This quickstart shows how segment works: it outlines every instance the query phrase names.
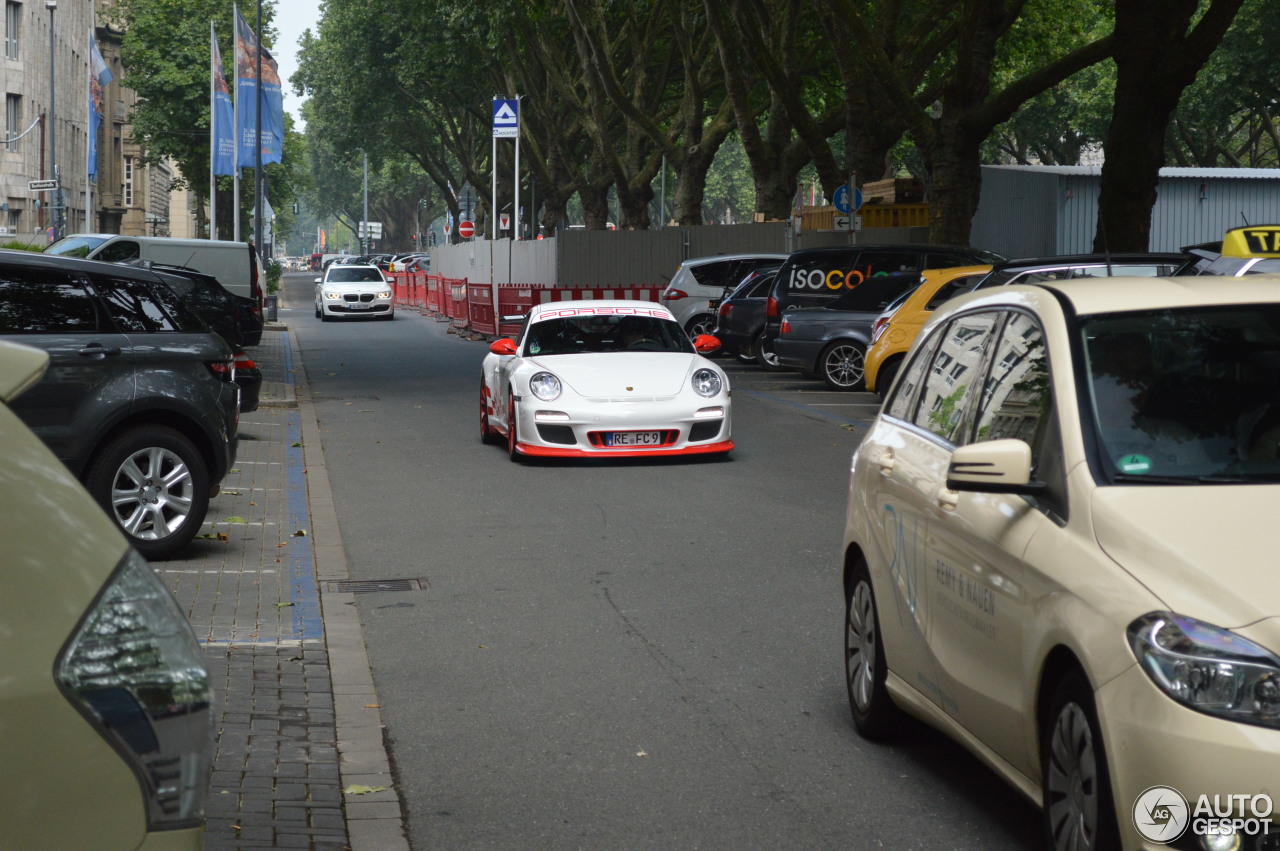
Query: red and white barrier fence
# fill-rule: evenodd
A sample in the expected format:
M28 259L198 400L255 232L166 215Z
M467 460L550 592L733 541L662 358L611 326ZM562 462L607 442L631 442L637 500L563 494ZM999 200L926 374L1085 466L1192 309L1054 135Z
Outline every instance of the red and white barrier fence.
M397 306L415 309L449 319L453 328L496 337L516 333L519 324L502 322L500 317L525 314L535 304L574 300L629 299L657 302L664 286L623 285L583 288L557 288L536 284L498 284L498 308L495 316L492 284L473 283L465 279L452 279L420 272L391 272L394 282L394 299Z

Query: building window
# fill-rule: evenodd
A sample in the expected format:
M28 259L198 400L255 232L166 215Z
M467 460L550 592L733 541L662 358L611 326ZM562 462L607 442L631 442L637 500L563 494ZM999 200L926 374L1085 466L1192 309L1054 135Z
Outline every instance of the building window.
M21 3L14 0L6 0L5 35L5 57L9 59L19 59L19 45L21 14Z
M123 203L125 207L132 207L134 203L134 156L124 156L123 185Z
M5 140L13 139L22 133L21 121L22 117L21 102L21 95L11 93L6 95L5 128ZM5 150L14 150L16 143L6 141Z

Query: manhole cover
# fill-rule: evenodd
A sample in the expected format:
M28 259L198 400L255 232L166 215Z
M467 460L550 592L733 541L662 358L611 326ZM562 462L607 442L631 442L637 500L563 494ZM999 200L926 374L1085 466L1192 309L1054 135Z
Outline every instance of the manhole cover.
M359 593L382 592L419 591L426 587L425 580L416 579L358 580L346 580L332 581L328 583L328 590L333 593Z

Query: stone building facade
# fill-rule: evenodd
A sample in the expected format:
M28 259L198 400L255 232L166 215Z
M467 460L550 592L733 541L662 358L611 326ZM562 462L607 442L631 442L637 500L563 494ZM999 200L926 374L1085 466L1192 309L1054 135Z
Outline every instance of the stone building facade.
M94 232L139 235L168 235L170 185L175 174L169 165L144 165L144 148L133 138L127 118L136 96L120 84L125 74L119 57L122 33L100 24L110 0L5 0L4 45L0 57L0 85L5 97L5 111L0 130L0 240L14 239L38 245L47 244L56 221L61 223L61 233ZM91 182L87 174L89 42L90 27L113 79L103 91L103 120L97 133L98 174ZM53 179L56 166L64 208L58 216L56 192L30 190L29 182ZM49 151L50 134L57 148L53 155Z

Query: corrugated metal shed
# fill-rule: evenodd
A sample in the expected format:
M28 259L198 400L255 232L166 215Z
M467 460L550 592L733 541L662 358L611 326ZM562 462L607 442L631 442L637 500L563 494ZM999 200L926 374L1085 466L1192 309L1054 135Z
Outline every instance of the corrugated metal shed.
M1091 252L1097 224L1097 203L1102 168L1095 166L983 166L982 192L971 234L972 244L1013 257ZM1280 169L1161 168L1148 250L1175 251L1185 245L1220 240L1226 230L1247 224L1280 223Z

